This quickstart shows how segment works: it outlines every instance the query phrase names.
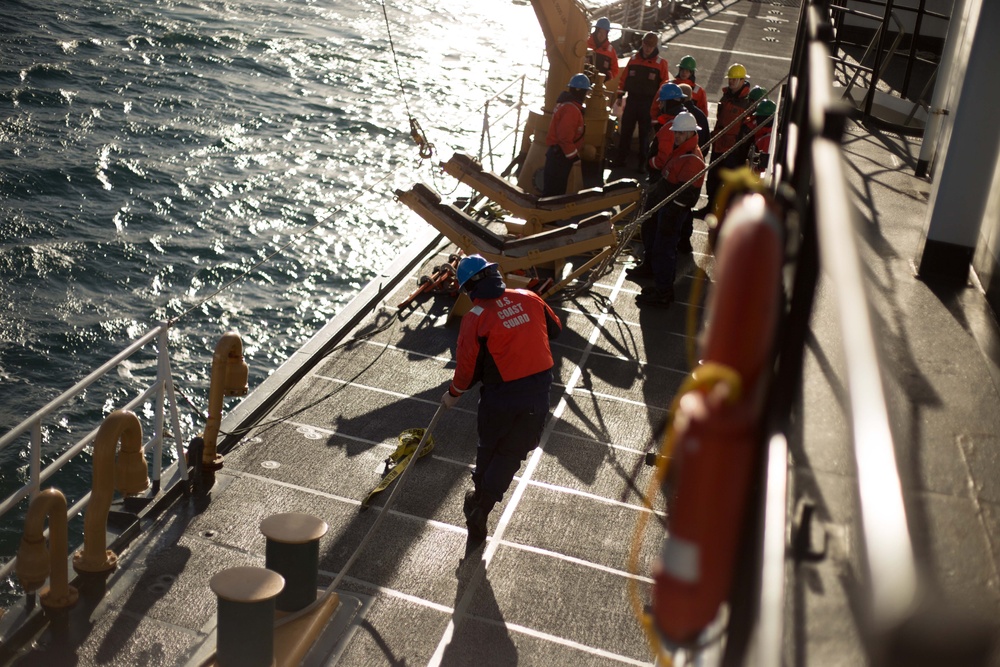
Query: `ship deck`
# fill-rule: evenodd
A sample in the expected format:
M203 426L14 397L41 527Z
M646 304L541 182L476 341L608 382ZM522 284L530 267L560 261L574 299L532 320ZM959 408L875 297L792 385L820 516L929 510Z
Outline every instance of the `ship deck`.
M556 381L542 443L522 467L504 501L490 516L488 542L468 555L461 505L476 454L475 398L468 395L436 423L433 452L415 464L397 500L339 589L344 605L306 665L650 665L653 659L628 601L629 582L648 595L650 569L664 538L659 505L639 548L638 574L629 573L628 554L638 517L649 514L640 497L653 475L643 456L658 443L671 399L688 371L686 297L667 310L636 308L637 285L624 280L627 256L583 294L551 303L566 327L553 346ZM214 641L216 602L207 581L224 568L265 563L260 521L277 512L306 512L331 526L320 542L320 587L336 578L378 516L391 489L360 509L403 429L427 427L453 371L457 325L446 320L452 299L438 296L399 312L397 304L455 250L429 235L381 276L392 288L367 287L362 297L376 306L342 313L228 416L223 429L231 432L253 414L256 425L230 448L209 498L180 498L133 541L109 581L81 603L70 622L49 627L15 665L185 665L197 663ZM888 390L911 532L922 576L936 595L995 617L1000 608L996 472L997 395L996 322L976 284L945 292L912 275L931 184L912 176L918 142L850 125L844 143L850 183L863 223L860 236L890 382ZM826 550L805 562L788 561L785 663L797 665L867 665L864 567L858 547L857 482L845 405L840 329L835 314L835 286L821 280L811 322L801 394L789 436L790 508L805 500L816 506L815 542ZM705 2L698 33L689 25L666 35L671 63L690 52L704 64L710 89L731 61L741 60L758 82L768 88L787 74L797 2ZM704 222L696 220L695 254L681 257L677 294L689 294L697 264L711 273ZM721 647L715 644L694 661L713 665ZM284 394L261 415L260 406L277 391Z

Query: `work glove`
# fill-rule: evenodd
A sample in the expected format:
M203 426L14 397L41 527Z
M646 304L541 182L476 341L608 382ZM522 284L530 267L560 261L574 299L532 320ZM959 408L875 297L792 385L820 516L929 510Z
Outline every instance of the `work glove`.
M451 409L459 400L461 396L455 396L450 393L447 389L443 394L441 398L441 405L446 409Z

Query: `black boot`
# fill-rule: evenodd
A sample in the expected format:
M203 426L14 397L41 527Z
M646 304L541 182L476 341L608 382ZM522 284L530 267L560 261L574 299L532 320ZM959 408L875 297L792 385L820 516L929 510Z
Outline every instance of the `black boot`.
M468 536L469 542L481 542L485 540L487 536L487 524L488 516L497 502L473 494L471 501L468 493L466 499L466 505L471 508L466 513L466 520L468 531Z
M642 293L636 296L636 303L641 306L645 305L666 308L674 301L674 292L672 288L666 288L650 287L643 290Z
M652 278L653 274L651 266L649 262L644 261L637 265L626 270L625 273L627 279L634 282L647 279Z
M463 513L468 523L471 513L475 506L478 505L479 499L478 495L475 490L468 490L465 495L463 505Z

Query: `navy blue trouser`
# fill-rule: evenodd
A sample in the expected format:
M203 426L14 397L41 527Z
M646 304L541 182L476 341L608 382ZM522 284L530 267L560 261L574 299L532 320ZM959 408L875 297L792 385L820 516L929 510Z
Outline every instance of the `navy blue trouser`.
M544 392L518 393L505 392L503 385L484 385L481 392L478 410L478 442L476 464L472 476L476 491L487 500L500 502L508 489L521 464L538 444L549 409L549 392L547 382Z
M663 289L672 288L675 280L677 259L677 246L685 220L690 216L690 209L670 203L659 210L651 256L653 277L657 288Z
M638 97L630 93L627 100L621 120L620 130L621 130L619 147L617 157L619 161L625 161L631 151L632 135L638 124L638 131L640 167L645 163L645 156L649 148L650 132L652 125L652 119L649 112L653 97Z
M546 153L543 175L543 185L542 196L553 196L566 194L568 180L574 161L567 158L559 146L555 145L549 147Z

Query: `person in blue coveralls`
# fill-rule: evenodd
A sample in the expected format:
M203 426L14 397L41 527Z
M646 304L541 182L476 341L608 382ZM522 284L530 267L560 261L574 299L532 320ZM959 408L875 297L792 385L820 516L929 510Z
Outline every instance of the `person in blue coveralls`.
M549 341L560 334L561 322L549 306L533 291L507 288L497 266L478 254L462 258L457 269L457 283L473 302L472 309L463 316L456 348L457 363L452 382L441 398L441 405L448 410L476 383L481 383L477 419L478 443L475 468L472 473L473 489L466 493L463 507L470 545L486 539L488 515L504 496L521 464L539 443L548 413L553 361Z

